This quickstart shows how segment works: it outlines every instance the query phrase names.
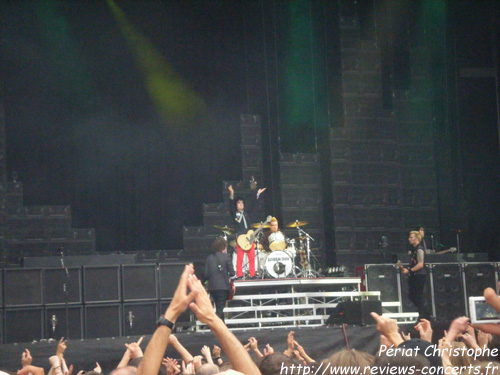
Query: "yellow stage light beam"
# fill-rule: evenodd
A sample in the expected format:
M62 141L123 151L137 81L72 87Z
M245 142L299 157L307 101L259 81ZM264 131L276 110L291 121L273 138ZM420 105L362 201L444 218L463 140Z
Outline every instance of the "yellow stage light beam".
M189 87L189 85L176 73L167 60L144 35L137 30L128 20L124 12L116 4L113 0L106 0L112 12L116 19L123 34L132 50L136 62L144 76L146 89L159 114L165 119L170 119L199 114L205 109L205 103L203 99Z

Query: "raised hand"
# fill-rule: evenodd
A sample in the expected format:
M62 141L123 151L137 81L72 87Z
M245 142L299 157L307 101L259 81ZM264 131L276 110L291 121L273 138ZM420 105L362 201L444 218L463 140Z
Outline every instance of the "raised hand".
M216 345L214 345L212 351L212 356L216 358L221 357L221 348Z
M294 356L293 355L293 351L295 350L294 339L294 331L290 331L287 337L287 348L284 353L286 355L290 357Z
M208 324L220 319L215 313L210 299L207 293L200 280L195 275L191 275L188 280L189 287L194 295L194 302L191 302L189 306L194 313L201 322L205 324Z
M94 369L95 372L103 374L102 373L102 369L99 363L97 361L96 363L96 367Z
M128 344L126 342L125 346L126 346L128 351L129 351L130 358L133 359L143 357L143 352L139 345L135 342Z
M167 375L175 375L181 372L180 367L180 366L177 361L177 360L170 358L167 357L162 360L162 365L166 367L166 369Z
M269 345L271 344L266 344L265 348L264 349L264 356L267 356L271 354L274 354L274 349Z
M213 364L213 360L211 354L211 352L209 346L206 345L205 344L201 350L202 355L204 356L207 362L208 363Z
M185 375L195 375L195 370L193 362L191 362L186 365L184 361L182 361L182 374Z
M194 274L194 268L192 264L188 264L190 265L186 265L183 273L180 278L179 283L175 292L172 300L167 309L165 313L165 318L174 323L180 314L184 312L192 301L195 299L197 292L191 288L188 291L188 281L191 277L195 277Z
M24 367L32 364L33 359L29 350L27 349L26 348L22 354L21 361L22 367Z
M492 340L492 336L490 333L486 333L479 330L477 336L477 341L479 346L483 349L487 347L491 341Z
M375 312L371 312L371 316L374 318L377 323L377 330L389 340L393 344L397 346L404 341L398 332L398 326L396 321L379 315Z
M254 337L252 337L248 339L251 349L255 351L258 350L258 340Z
M64 337L61 337L61 338L58 343L56 351L56 355L59 357L63 357L64 355L64 353L67 347L66 343L64 341Z
M459 317L452 321L448 330L445 336L447 340L451 342L455 341L456 337L463 332L467 330L467 328L469 325L469 318L468 318L464 316L463 317Z
M429 320L424 319L420 319L420 321L414 328L419 332L420 336L421 339L430 342L432 342L432 338L433 332L431 324Z

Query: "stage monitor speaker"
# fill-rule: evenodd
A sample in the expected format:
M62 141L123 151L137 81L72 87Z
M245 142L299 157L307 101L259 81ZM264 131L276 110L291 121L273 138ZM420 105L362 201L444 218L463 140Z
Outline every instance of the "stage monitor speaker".
M4 309L5 319L5 343L17 343L37 341L44 338L43 329L43 308L24 308L22 309Z
M147 265L122 265L122 282L123 300L125 301L158 300L157 285L157 268L156 264L151 264Z
M60 268L56 269L52 268L53 269L45 269L43 287L44 295L45 305L66 303L66 294L67 296L67 302L73 304L82 304L81 286L82 288L81 279L81 268L67 268L68 273L66 274L65 270Z
M123 304L123 314L122 318L123 324L123 334L126 336L141 335L146 334L148 335L154 333L156 326L156 322L159 316L158 307L158 303L144 303L140 304Z
M468 307L468 297L475 296L483 296L484 288L490 287L498 291L498 283L495 264L493 263L471 263L467 264L463 264L463 270L465 278L465 287L467 307Z
M172 298L180 278L185 266L185 263L178 263L174 264L159 264L159 275L160 297L162 299L168 299Z
M366 285L368 291L381 291L381 301L390 302L399 301L398 280L398 273L397 268L393 265L380 265L372 264L370 265L366 265L365 279Z
M114 304L110 305L89 305L85 306L85 338L117 337L121 336L121 306L118 304Z
M453 320L458 317L465 315L465 306L464 293L461 275L460 264L432 264L432 271L433 302L436 320L448 322Z
M4 297L5 307L11 307L33 305L42 305L42 271L39 269L5 269L4 272L5 277L4 284Z
M45 327L46 337L58 340L62 337L66 339L83 339L83 307L72 305L68 307L68 315L69 327L66 327L66 310L65 306L60 306L56 307L54 306L46 308L45 317ZM69 337L67 336L67 332L69 332Z
M90 266L83 268L84 276L84 303L108 302L119 302L121 297L120 288L120 266Z
M340 302L332 312L326 323L327 324L340 324L363 325L374 324L376 323L369 313L374 312L380 315L382 314L382 308L381 301L377 300L361 300L359 301L348 301Z

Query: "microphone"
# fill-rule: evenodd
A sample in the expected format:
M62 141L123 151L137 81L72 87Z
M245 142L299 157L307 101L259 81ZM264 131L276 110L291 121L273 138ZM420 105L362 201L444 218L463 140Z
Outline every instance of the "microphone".
M56 315L52 315L51 318L50 323L51 321L52 331L54 335L56 327L58 321Z
M135 316L134 316L132 311L128 311L127 322L129 322L130 329L134 328L133 327L133 322L135 318Z

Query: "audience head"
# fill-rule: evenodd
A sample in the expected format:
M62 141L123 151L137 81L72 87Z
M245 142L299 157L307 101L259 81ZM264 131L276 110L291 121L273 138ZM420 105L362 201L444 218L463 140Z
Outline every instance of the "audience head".
M214 364L206 363L202 365L201 365L196 372L197 375L211 375L218 374L220 371L218 366Z
M118 368L117 368L112 371L111 372L109 375L137 375L137 368L133 366L126 366Z
M259 371L260 369L262 375L281 375L281 368L288 368L296 363L292 359L285 355L281 353L274 353L264 357L261 362L259 366Z
M359 366L363 368L373 365L374 361L374 356L366 352L352 349L345 349L335 353L330 357L326 360L323 361L325 364L328 363L332 366L348 367L351 366Z

